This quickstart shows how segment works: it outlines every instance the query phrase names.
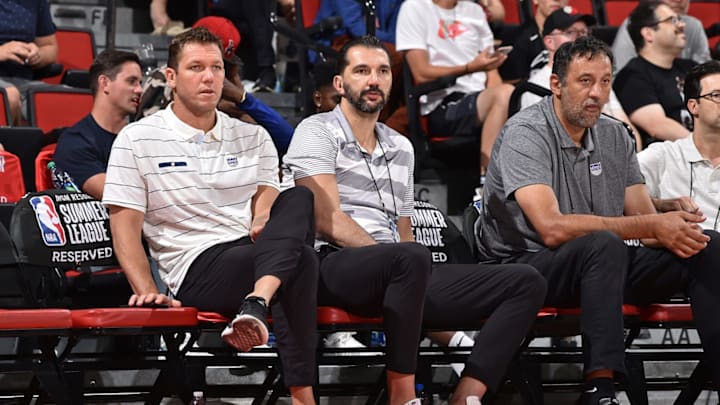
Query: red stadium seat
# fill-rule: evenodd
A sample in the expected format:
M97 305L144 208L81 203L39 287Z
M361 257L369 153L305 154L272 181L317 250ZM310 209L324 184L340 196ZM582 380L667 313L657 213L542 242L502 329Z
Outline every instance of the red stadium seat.
M54 86L49 86L45 87L35 87L28 91L28 117L31 126L37 127L47 134L53 130L59 128L69 127L75 124L92 111L93 97L89 90L66 87Z
M26 192L22 169L20 160L17 155L6 151L0 151L0 203L10 203L17 202Z
M42 191L54 188L49 170L47 168L47 164L52 161L55 150L56 144L52 144L40 151L35 159L35 186L37 191Z
M96 49L93 32L89 29L73 28L58 28L55 35L58 43L58 52L57 63L62 64L63 70L61 75L44 78L43 81L50 84L59 84L62 80L68 71L88 71L96 55Z
M9 104L6 90L4 88L0 88L0 126L11 126L10 111Z

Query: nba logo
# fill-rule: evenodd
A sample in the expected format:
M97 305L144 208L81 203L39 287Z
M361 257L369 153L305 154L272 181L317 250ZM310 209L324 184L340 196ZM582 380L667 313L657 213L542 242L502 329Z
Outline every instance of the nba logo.
M66 236L53 201L49 196L34 196L29 201L35 212L37 221L41 232L44 243L48 246L64 246L66 243Z

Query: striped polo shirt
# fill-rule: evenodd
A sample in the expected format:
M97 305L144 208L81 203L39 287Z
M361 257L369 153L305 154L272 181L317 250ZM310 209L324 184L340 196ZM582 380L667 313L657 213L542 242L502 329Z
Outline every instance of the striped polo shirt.
M137 210L145 213L143 232L149 243L151 256L158 261L162 277L173 293L177 293L190 265L202 252L214 245L239 239L248 235L252 220L251 201L260 185L278 188L278 157L269 134L261 127L236 120L218 111L215 126L207 133L185 124L173 112L171 106L124 128L118 135L111 152L104 191L103 203Z
M288 151L283 160L286 175L290 175L295 179L324 174L336 175L340 200L340 209L351 217L378 242L383 243L400 241L396 226L398 217L410 217L413 212L413 180L414 158L412 146L408 139L381 123L376 124L375 131L378 141L374 151L370 152L363 149L358 143L342 110L337 106L333 111L314 115L302 121L296 129Z

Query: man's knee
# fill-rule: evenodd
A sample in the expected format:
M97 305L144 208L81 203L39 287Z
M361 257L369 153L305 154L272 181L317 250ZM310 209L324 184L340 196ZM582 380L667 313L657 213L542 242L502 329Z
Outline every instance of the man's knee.
M706 230L704 233L710 237L706 247L697 255L697 258L702 261L704 267L711 267L713 272L714 272L717 265L720 265L720 233L716 231Z
M612 284L616 284L616 281L624 280L627 271L628 259L628 254L627 247L624 242L617 234L607 231L598 231L587 235L583 239L582 247L584 250L581 254L582 273L584 277L590 277L598 281L605 280Z
M544 302L547 290L547 282L544 276L533 267L529 265L524 265L518 264L516 268L512 271L516 272L514 286L513 290L519 294L527 297L539 306Z
M400 271L410 273L428 280L430 275L432 260L430 251L423 245L413 242L404 242L396 244L393 249L394 253L394 261L393 265Z

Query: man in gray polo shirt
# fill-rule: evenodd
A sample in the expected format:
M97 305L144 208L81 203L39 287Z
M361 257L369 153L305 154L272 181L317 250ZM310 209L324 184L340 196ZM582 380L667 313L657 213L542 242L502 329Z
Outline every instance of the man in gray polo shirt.
M677 291L684 291L690 296L697 325L711 368L719 367L720 325L712 314L720 304L719 281L715 275L720 261L720 235L711 231L704 233L699 225L705 219L702 215L680 211L657 214L643 182L631 139L618 121L599 115L608 99L612 74L612 54L607 45L591 37L584 37L562 45L556 52L550 84L553 95L515 115L507 123L494 146L483 198L484 211L479 222L480 249L488 256L507 262L531 264L548 279L547 306L581 306L581 329L586 349L585 362L586 389L579 404L616 404L612 380L615 372L623 372L623 330L622 307L624 295L630 303L643 304L667 298ZM622 242L631 239L640 239L632 244Z
M375 37L364 37L348 42L343 48L333 85L343 97L340 104L333 111L315 115L303 121L297 128L283 162L298 185L305 186L314 192L320 263L319 303L341 307L358 314L383 316L387 337L389 405L420 405L414 391L414 375L421 325L446 330L483 323L450 404L477 404L488 389L495 389L502 383L506 368L534 320L544 297L545 281L532 267L525 265L446 264L434 266L430 275L431 259L428 249L414 241L410 218L413 212L413 149L408 139L377 121L392 83L390 54Z

